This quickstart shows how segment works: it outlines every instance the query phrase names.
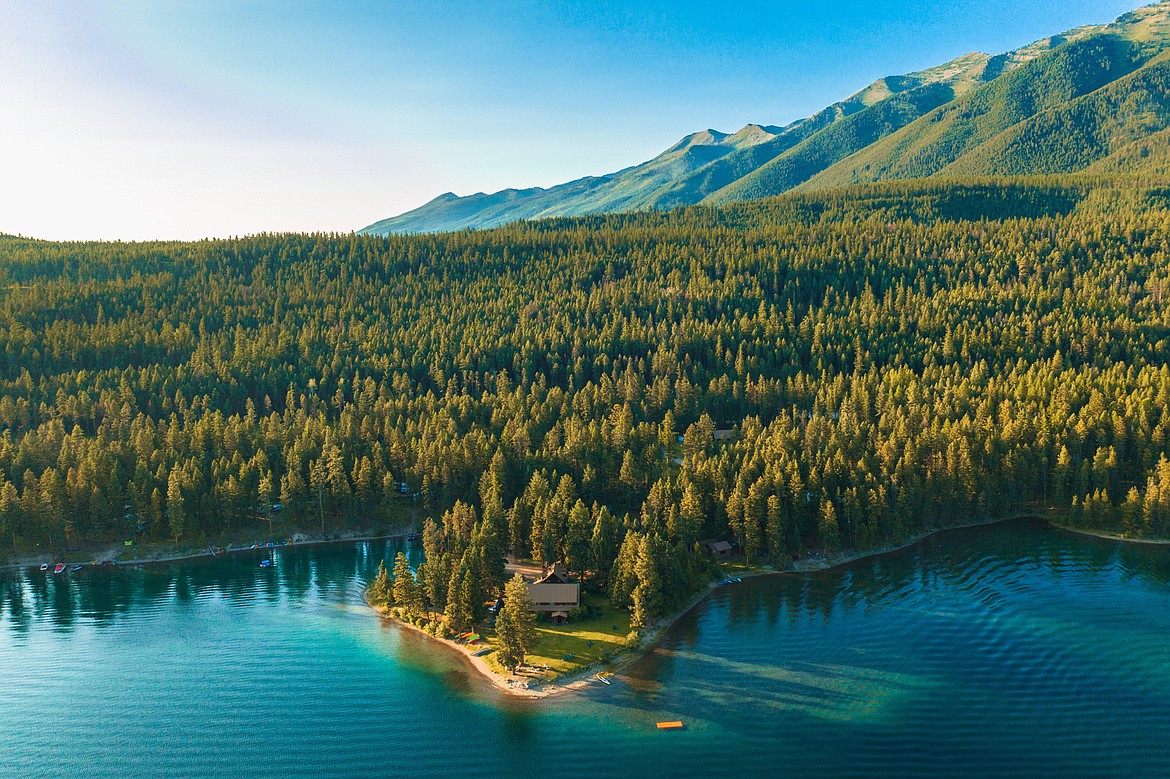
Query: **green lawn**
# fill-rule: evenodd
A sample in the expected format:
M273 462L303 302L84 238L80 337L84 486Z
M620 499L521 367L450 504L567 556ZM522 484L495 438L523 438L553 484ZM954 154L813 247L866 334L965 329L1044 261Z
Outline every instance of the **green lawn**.
M741 559L734 560L720 561L719 566L726 578L739 577L750 575L768 573L772 573L778 570L774 567L761 564L747 564Z
M627 610L615 608L606 597L583 593L582 606L592 605L596 613L593 617L576 619L565 625L554 625L548 622L537 623L540 641L534 652L526 657L526 663L535 666L547 665L549 670L534 678L549 679L574 672L602 661L603 657L612 657L624 649L626 636L630 631L630 614ZM493 669L500 673L505 673L492 653L484 658ZM495 636L490 631L485 636L490 642ZM568 655L573 655L571 660L562 659Z

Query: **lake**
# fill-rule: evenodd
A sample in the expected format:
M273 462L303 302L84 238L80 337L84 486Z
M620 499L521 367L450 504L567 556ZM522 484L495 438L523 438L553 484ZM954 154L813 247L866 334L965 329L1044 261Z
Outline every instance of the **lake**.
M605 685L538 702L507 700L469 670L462 658L380 621L362 604L361 589L399 544L375 542L275 550L268 569L253 555L54 575L31 571L0 573L0 776L73 775L92 777L451 777L864 776L1170 776L1170 550L1094 540L1023 521L939 534L909 548L826 572L765 577L720 589L670 629L652 652ZM684 720L685 731L658 732L655 721Z

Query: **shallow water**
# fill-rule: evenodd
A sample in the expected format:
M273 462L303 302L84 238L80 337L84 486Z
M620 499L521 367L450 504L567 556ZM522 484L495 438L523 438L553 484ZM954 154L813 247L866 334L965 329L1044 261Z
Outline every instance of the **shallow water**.
M0 776L322 777L471 776L547 777L756 776L1170 776L1170 550L1081 538L1027 521L939 534L913 547L824 573L761 578L721 589L673 627L654 651L606 686L535 703L505 700L468 670L462 659L379 621L361 604L360 590L398 545L383 542L275 551L270 570L250 556L55 576L29 571L0 578ZM681 718L687 730L659 733L654 722Z

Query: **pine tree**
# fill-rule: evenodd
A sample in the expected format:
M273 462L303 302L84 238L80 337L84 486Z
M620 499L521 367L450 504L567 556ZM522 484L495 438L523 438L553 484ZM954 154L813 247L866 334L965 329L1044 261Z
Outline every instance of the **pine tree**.
M641 535L634 531L630 531L626 535L621 545L611 572L609 584L611 601L615 606L622 607L629 606L632 594L638 583L636 571L641 545Z
M503 666L514 672L523 664L526 656L536 645L539 639L539 634L536 629L536 619L533 603L526 582L518 571L505 587L504 604L497 618L496 626L498 659Z
M176 469L171 472L168 483L167 498L167 515L169 531L174 539L175 546L177 550L179 540L183 533L186 522L186 514L183 494L181 488L179 471Z
M588 508L583 501L578 499L570 511L568 519L564 563L568 570L575 572L583 578L590 562L591 541L593 522Z
M592 510L594 522L590 546L590 566L594 572L601 572L607 577L615 561L619 549L620 529L617 520L606 507L595 504ZM607 580L602 584L608 584Z
M831 500L825 499L822 505L818 526L818 534L825 551L836 551L840 545L840 530L835 508Z
M393 600L393 595L392 586L384 560L379 563L378 571L374 581L368 589L367 596L370 602L376 605L389 605Z
M765 532L768 554L772 560L778 560L784 552L784 516L780 498L775 494L768 496L767 505L767 515Z
M632 594L632 612L631 625L637 628L647 627L661 612L663 605L662 583L658 568L658 559L661 555L661 545L653 536L642 537L635 570L635 576L638 583Z
M433 519L429 518L424 523L422 536L424 553L424 559L420 566L418 579L423 589L425 601L438 610L444 610L447 602L447 586L450 579L450 558L446 552L442 530Z
M424 608L422 602L421 589L416 582L405 554L400 551L396 556L393 571L392 595L394 603L404 609L407 615L414 616L422 615Z
M475 620L476 601L472 579L473 575L464 561L453 571L448 588L448 598L444 614L449 630L458 633L463 632L471 628Z

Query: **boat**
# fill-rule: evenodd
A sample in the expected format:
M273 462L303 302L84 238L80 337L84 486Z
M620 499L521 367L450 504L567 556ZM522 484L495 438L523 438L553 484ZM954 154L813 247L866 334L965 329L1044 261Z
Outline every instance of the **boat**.
M683 722L679 721L662 721L657 723L657 728L661 730L673 730L682 729L684 726Z
M39 565L39 570L43 572L47 572L50 566L46 563Z
M613 684L605 677L598 673L595 677L596 680L607 685Z
M82 570L85 566L80 564L74 566L70 568L70 572L76 572Z
M260 566L263 567L271 567L272 565L272 560L268 559L265 559L260 562Z
M67 567L65 563L59 563L55 565L54 570L53 569L54 574L60 574L64 572Z

